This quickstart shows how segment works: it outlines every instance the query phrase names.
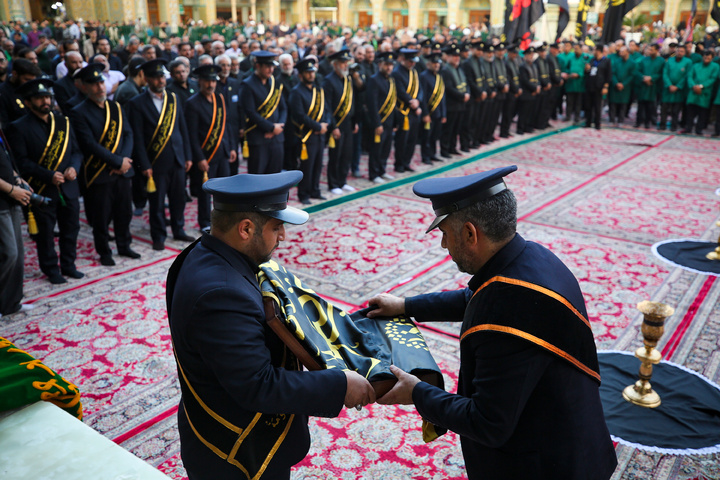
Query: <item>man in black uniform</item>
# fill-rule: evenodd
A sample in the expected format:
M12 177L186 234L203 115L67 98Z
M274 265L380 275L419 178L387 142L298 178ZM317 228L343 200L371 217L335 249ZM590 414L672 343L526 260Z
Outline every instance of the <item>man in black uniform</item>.
M223 94L216 91L220 67L216 65L204 65L195 69L193 73L198 79L199 91L188 99L185 106L185 119L190 136L188 139L192 153L192 161L201 174L200 181L206 181L210 178L226 177L230 174L229 165L229 160L236 160L237 152L232 149L229 131L230 127L228 109L230 108ZM209 229L211 212L210 195L204 191L198 191L198 224L201 230Z
M145 61L142 57L132 57L127 67L127 80L122 83L118 88L114 96L114 100L124 107L129 101L139 95L147 84L142 67Z
M426 70L420 74L421 87L424 92L427 99L427 107L430 120L429 128L423 128L421 132L421 154L424 162L427 163L426 160L439 162L442 161L437 155L437 143L440 138L443 126L447 123L447 115L445 95L445 86L441 75L439 74L441 66L440 54L430 54L426 59Z
M534 62L535 54L535 47L528 47L524 52L524 61L519 70L520 85L522 93L519 99L518 110L517 133L519 135L533 132L533 116L536 110L536 100L541 90L537 68Z
M369 78L367 84L367 104L369 133L372 139L369 148L369 180L380 185L387 180L395 178L386 172L386 165L391 149L393 132L396 127L398 115L396 110L397 102L397 83L392 73L397 55L393 52L383 52L377 55L379 71Z
M397 110L400 116L400 124L395 136L394 147L395 164L394 168L396 172L401 173L406 171L414 172L410 165L417 141L421 118L424 114L423 101L423 92L421 91L418 72L414 67L418 59L416 50L403 47L400 51L400 57L393 71L392 75L395 80L397 95Z
M471 42L472 55L461 64L468 82L471 98L464 113L460 130L460 139L461 149L466 151L472 148L477 148L480 144L480 139L481 121L487 95L485 88L485 81L480 62L482 55L484 44L479 40Z
M449 45L445 51L447 58L447 64L442 68L441 73L445 86L446 100L447 121L442 130L440 139L441 151L441 156L449 158L451 154L461 154L457 149L457 142L460 129L460 122L470 98L469 90L464 72L460 67L460 49L455 45Z
M307 213L287 206L288 191L303 177L300 171L264 175L240 175L208 181L203 188L214 196L211 232L183 252L169 270L167 285L168 315L182 393L178 414L182 461L191 480L209 479L254 478L289 480L291 467L306 457L310 444L307 416L336 417L343 406L361 408L376 399L370 382L356 372L333 369L303 372L297 361L267 324L258 279L259 265L270 260L274 250L285 237L284 223L301 224L308 220Z
M494 67L495 59L494 55L495 47L488 42L483 45L483 57L480 61L486 89L487 95L482 112L479 135L478 139L481 144L486 144L491 143L497 121L496 110L497 112L499 104L498 93L498 78L496 69Z
M189 138L182 107L175 94L166 91L165 60L157 59L145 62L142 66L148 89L130 101L128 114L134 134L134 160L141 173L146 179L150 209L150 227L154 250L164 250L167 233L165 217L165 199L167 195L169 207L171 227L174 239L181 241L191 241L195 239L184 232L185 185L186 173L192 164L192 156L188 140Z
M343 49L330 55L330 61L333 70L325 76L323 86L328 104L333 115L333 128L329 137L329 157L327 169L328 185L330 192L336 195L341 195L347 192L355 191L355 188L347 184L347 177L350 170L353 150L353 134L357 132L357 126L354 122L355 101L353 91L353 81L348 68L348 62L354 60L347 50Z
M604 54L604 46L600 44L595 45L594 58L587 63L585 67L586 73L585 81L586 99L585 105L587 106L585 117L586 122L584 127L590 128L594 122L596 130L601 130L602 102L603 96L607 95L610 82L612 77L610 60Z
M65 56L65 64L69 72L54 84L53 88L55 93L55 100L63 113L68 114L72 108L68 108L68 101L78 93L78 89L75 84L74 73L78 70L82 68L83 60L79 52L69 51Z
M304 175L298 187L298 199L305 205L311 204L311 198L320 199L326 199L321 194L319 183L322 169L322 160L325 142L325 136L331 127L332 116L322 88L315 85L315 78L317 70L317 60L313 58L306 58L297 63L300 83L294 87L289 96L289 110L291 118L290 126L287 135L295 140L292 146L293 151L300 160L300 169Z
M115 265L109 243L109 225L112 220L119 255L135 259L141 256L130 248L132 240L129 226L132 218L132 186L131 177L135 174L132 167L133 137L131 127L120 106L117 102L107 100L102 64L93 63L80 70L77 75L84 84L88 95L87 99L71 111L71 120L84 155L84 159L80 177L88 220L93 229L95 248L100 257L100 264L107 266Z
M516 233L517 202L502 178L518 168L511 166L457 178L428 179L417 183L413 189L416 195L430 199L436 216L428 231L438 227L442 232L442 243L461 271L473 275L465 289L421 295L404 299L385 294L370 299L368 304L379 306L367 316L409 315L420 321L462 321L460 340L460 374L457 394L449 393L391 366L399 381L391 391L378 400L384 404L414 404L424 419L459 433L468 479L570 479L605 480L611 477L617 464L614 447L605 422L599 392L600 376L595 344L582 293L575 277L554 254L539 244L525 240Z
M500 138L506 138L510 137L510 127L513 119L517 112L517 100L522 94L522 89L520 85L517 46L515 43L507 47L507 58L504 59L509 85L509 89L506 100L503 105L503 110L500 131Z
M248 172L253 174L276 173L281 171L284 157L284 129L286 121L287 109L282 93L282 85L277 82L273 74L274 70L277 65L275 54L267 51L257 50L252 53L255 63L254 72L242 84L241 109L246 116L245 132L245 142L243 146L243 156L248 158Z
M216 88L216 92L220 93L224 96L227 107L228 139L230 143L231 152L230 161L230 175L238 174L238 158L240 123L240 111L241 81L230 76L232 63L228 55L222 54L215 57L215 63L220 69Z
M549 45L549 54L547 57L552 88L550 91L550 97L547 108L549 111L548 118L555 120L557 119L557 107L563 91L564 80L562 77L562 70L558 59L559 49L558 44L554 43Z
M23 84L17 93L22 96L28 114L11 124L7 131L9 141L22 175L37 194L50 198L50 204L30 206L28 225L31 230L34 216L38 232L32 235L37 245L39 267L52 284L61 284L67 282L63 275L78 279L84 276L75 267L77 239L79 228L79 191L77 176L83 159L69 121L66 117L51 110L53 92L52 88L53 82L47 79L35 79ZM57 223L60 233L59 240L60 254L58 267L58 256L55 250L54 229Z
M39 68L28 60L19 58L13 61L11 74L7 81L0 84L0 126L5 128L12 122L22 117L27 113L26 106L21 95L18 93L18 89L25 83L31 80L41 77L42 73Z
M547 53L545 44L536 48L537 56L535 63L538 74L538 78L541 88L541 92L537 95L534 115L533 116L533 125L535 129L541 130L549 127L549 119L550 111L548 107L550 104L550 91L552 87L552 82L550 76L550 66L547 60Z
M493 112L493 116L490 120L489 131L485 141L489 143L498 139L495 136L495 130L498 126L500 122L500 117L503 111L505 111L505 106L510 88L505 62L506 45L501 42L495 47L494 58L492 65L496 80L497 95L495 101Z

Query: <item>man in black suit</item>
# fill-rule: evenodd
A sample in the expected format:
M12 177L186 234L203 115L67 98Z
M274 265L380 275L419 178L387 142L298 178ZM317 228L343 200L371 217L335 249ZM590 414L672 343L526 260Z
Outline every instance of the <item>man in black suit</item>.
M148 89L130 101L128 114L134 135L134 159L140 171L147 179L147 186L150 208L150 227L154 250L164 250L167 233L165 221L165 199L167 195L170 213L170 221L174 239L182 241L191 241L195 239L184 232L185 182L185 174L192 164L192 157L188 140L189 136L182 107L176 95L171 92L166 92L165 62L162 58L143 63L142 68Z
M369 151L369 180L375 183L381 184L396 177L386 173L386 165L391 149L393 132L397 124L397 84L395 78L391 75L397 55L393 52L383 52L377 55L379 69L377 73L370 77L367 82L368 133L372 136Z
M397 88L397 110L402 118L394 140L395 171L399 173L407 172L414 172L411 163L417 141L421 118L424 122L428 119L425 111L423 93L420 87L419 74L414 67L418 60L417 51L409 48L401 48L400 56L392 74Z
M87 99L71 111L71 120L84 155L83 165L80 177L84 192L86 214L93 229L95 248L100 257L101 264L107 266L115 266L109 243L109 225L112 220L119 255L135 259L140 258L140 254L130 248L132 240L129 226L132 218L132 184L131 177L135 174L132 165L133 137L131 128L118 103L107 100L102 64L91 64L77 72L79 80L84 83L88 95Z
M421 138L421 154L424 163L435 161L440 162L442 160L436 156L437 150L437 144L447 120L447 115L445 93L445 86L440 73L441 63L440 54L430 54L426 59L426 70L420 74L421 87L425 93L430 124L429 127L422 128L420 136Z
M343 406L361 408L376 399L370 382L356 372L333 369L303 372L297 361L267 324L258 279L259 265L270 260L275 249L285 237L284 223L301 224L308 220L308 213L287 206L288 191L301 180L302 172L291 171L265 175L243 175L211 180L202 187L214 197L211 231L182 253L170 268L167 283L168 315L182 393L178 414L182 461L190 479L264 478L278 480L290 478L290 468L304 458L310 446L308 416L336 417Z
M528 47L524 52L524 60L519 69L519 81L522 93L519 99L518 108L517 134L531 133L534 131L533 124L533 116L536 110L536 101L537 97L540 93L541 89L537 67L534 62L535 52L535 47Z
M601 44L596 44L593 59L588 62L585 67L585 92L586 100L585 104L587 109L585 113L586 122L584 127L589 128L594 123L596 130L601 130L602 99L608 92L608 88L612 77L611 64L610 59L604 55L604 46Z
M19 88L28 81L33 80L42 76L42 72L36 65L23 58L13 60L12 71L8 79L4 82L0 84L0 125L4 128L27 113L26 105L22 97L18 92Z
M189 62L184 58L177 58L168 64L168 70L170 71L171 79L166 89L169 92L174 92L184 107L186 102L190 97L198 92L198 85L196 80L190 78Z
M74 73L82 67L83 61L82 57L79 52L70 51L65 56L65 63L68 69L68 74L54 84L55 99L62 112L68 115L71 109L68 104L69 100L75 96L79 91L75 83Z
M570 270L551 252L537 243L526 241L516 233L517 202L502 178L518 168L511 166L457 178L424 179L414 186L414 194L431 200L436 216L427 232L437 227L443 232L442 243L461 271L473 275L465 289L421 295L402 299L385 293L369 300L369 304L379 306L367 316L409 315L420 321L462 321L458 394L452 394L422 381L392 366L392 370L399 380L392 390L378 400L384 404L413 404L425 420L459 433L469 479L568 479L609 480L617 464L614 447L606 425L599 393L600 376L595 344L580 287Z
M28 227L37 246L39 267L51 283L60 284L68 282L62 275L78 279L85 275L75 268L76 251L79 228L79 189L77 178L83 158L68 118L51 110L53 81L46 79L36 79L25 83L19 88L18 93L23 99L27 114L11 124L7 131L7 137L23 177L37 194L51 199L49 204L33 205L29 210ZM60 266L55 248L54 228L59 228ZM37 226L37 233L32 232L33 216Z
M470 98L469 90L464 72L460 67L460 49L455 45L451 45L446 48L445 52L447 55L447 64L442 68L441 73L445 85L447 118L447 122L443 127L440 140L441 150L441 156L449 158L450 154L459 154L457 147L457 142L460 129L460 122Z

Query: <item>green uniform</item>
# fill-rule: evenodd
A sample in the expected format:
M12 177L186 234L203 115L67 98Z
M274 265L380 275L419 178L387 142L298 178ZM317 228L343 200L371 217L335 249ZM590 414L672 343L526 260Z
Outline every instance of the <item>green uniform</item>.
M687 103L699 106L703 108L709 108L712 97L712 89L720 74L720 66L713 62L707 64L701 63L693 65L687 80L689 90L687 98ZM694 92L693 87L697 85L702 85L703 88L700 94Z
M639 87L638 86L637 97L638 101L656 101L661 83L663 69L665 64L665 60L659 56L652 58L648 56L644 58L638 65L637 75ZM645 75L651 77L651 84L649 85L644 82Z
M611 86L609 94L609 99L610 103L614 103L625 104L629 103L632 89L632 85L635 74L636 65L631 59L625 60L616 55L612 64L612 75ZM616 85L620 82L623 86L623 90L618 90Z
M580 76L577 78L568 78L565 85L566 91L568 93L581 93L585 92L585 82L584 78L585 74L585 66L587 62L584 56L577 57L573 53L568 59L564 71L569 75L576 73Z
M673 57L666 62L663 72L663 80L662 103L684 103L687 93L687 78L693 66L693 61L686 57L681 58ZM678 87L677 92L670 92L669 87L674 86Z
M694 52L696 53L692 53L689 57L691 61L693 64L702 62L702 56L700 53Z

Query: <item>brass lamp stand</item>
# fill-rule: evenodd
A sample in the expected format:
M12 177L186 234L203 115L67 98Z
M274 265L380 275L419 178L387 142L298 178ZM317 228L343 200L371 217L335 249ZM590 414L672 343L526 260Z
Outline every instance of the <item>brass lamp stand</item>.
M658 364L663 356L655 348L664 332L664 325L665 319L674 313L674 308L660 302L643 301L636 306L644 316L641 328L644 340L644 347L640 347L634 354L642 362L639 371L639 380L633 385L626 387L623 391L623 398L627 401L639 406L650 408L658 407L661 403L660 397L652 388L650 381L652 374L653 364Z

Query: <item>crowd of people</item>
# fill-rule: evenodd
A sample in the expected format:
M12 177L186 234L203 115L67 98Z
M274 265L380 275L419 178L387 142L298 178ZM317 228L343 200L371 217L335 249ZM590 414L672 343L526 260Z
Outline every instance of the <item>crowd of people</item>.
M229 41L216 33L192 43L179 35L153 36L146 43L133 35L125 42L112 37L112 28L99 24L81 29L72 20L63 28L60 42L47 24L33 24L27 33L17 23L10 36L0 32L0 113L5 161L3 197L2 238L18 253L4 259L3 275L19 275L22 256L20 228L22 206L38 250L39 267L52 284L84 276L74 267L81 196L101 265L113 266L109 227L112 222L119 256L140 257L130 246L129 222L148 205L153 249L163 250L169 222L174 239L191 242L196 236L185 231L185 203L198 197L198 224L203 231L210 227L211 200L201 187L207 179L237 174L240 162L246 161L248 174L266 174L299 169L305 174L296 192L302 205L354 191L347 178L361 176L361 158L367 153L367 180L379 185L415 168L410 163L418 145L423 164L446 161L504 137L547 129L554 118L601 129L604 108L612 125L626 122L632 102L637 102L636 126L702 133L709 123L711 106L720 104L717 88L720 71L712 43L639 44L633 41L591 46L567 40L548 45L538 41L523 49L493 37L472 36L461 39L438 32L431 36L343 30L336 36L311 28L235 30ZM7 314L20 308L18 292L3 304L0 313ZM327 192L319 187L325 151L327 155ZM59 257L53 239L56 226L59 231ZM715 135L720 134L720 115L716 115Z

